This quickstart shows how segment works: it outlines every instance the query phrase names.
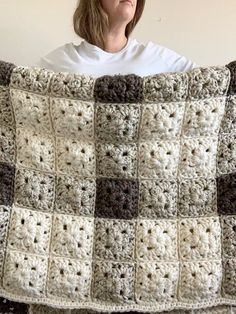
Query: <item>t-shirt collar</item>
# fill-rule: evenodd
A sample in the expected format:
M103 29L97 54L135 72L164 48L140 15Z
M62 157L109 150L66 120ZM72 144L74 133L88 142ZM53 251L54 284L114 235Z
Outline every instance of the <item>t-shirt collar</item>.
M134 43L135 39L130 38L129 36L126 45L119 51L112 53L113 52L108 52L95 45L92 44L84 40L77 46L75 46L75 48L80 57L81 57L85 60L88 60L91 64L91 62L104 61L109 61L110 59L114 60L114 57L120 57L124 52L130 48L131 44Z

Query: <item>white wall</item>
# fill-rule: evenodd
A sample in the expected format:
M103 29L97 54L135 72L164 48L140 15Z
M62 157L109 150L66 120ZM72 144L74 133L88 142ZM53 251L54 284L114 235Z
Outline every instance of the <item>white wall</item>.
M146 0L146 6L142 17L131 36L136 37L139 41L146 42L150 40L172 49L203 66L212 65L224 65L231 61L236 60L236 0ZM30 65L34 63L42 56L59 46L67 42L79 43L82 40L74 34L72 24L72 15L78 0L0 0L0 59L14 63L18 65Z

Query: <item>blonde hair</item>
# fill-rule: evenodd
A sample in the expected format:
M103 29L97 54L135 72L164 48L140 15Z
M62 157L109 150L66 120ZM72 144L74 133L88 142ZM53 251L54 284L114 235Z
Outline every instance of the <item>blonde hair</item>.
M100 0L79 0L75 11L73 15L73 25L75 33L80 37L84 39L88 42L92 44L101 47L103 50L105 46L104 41L104 31L108 26L108 16L102 7ZM125 32L125 36L128 38L131 33L140 19L144 9L145 4L145 0L137 0L137 4L135 13L133 19L127 24Z

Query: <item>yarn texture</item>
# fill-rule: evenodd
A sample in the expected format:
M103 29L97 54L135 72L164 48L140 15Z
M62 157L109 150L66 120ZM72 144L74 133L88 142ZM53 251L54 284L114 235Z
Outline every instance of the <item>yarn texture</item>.
M187 72L171 72L141 77L134 74L95 77L63 72L56 73L43 68L19 66L0 60L0 285L0 296L12 301L1 301L5 308L10 303L14 309L22 306L22 313L67 313L120 312L197 313L234 313L236 304L236 60L224 66L199 67Z

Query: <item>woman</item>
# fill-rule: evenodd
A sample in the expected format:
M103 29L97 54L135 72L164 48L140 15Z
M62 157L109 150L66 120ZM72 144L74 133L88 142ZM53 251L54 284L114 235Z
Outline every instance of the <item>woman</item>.
M140 19L144 9L145 4L145 0L80 0L74 13L73 18L73 23L74 29L77 35L84 39L78 46L72 43L67 43L57 48L39 60L34 66L43 67L57 72L62 71L91 75L98 77L104 75L122 74L123 75L133 73L142 76L164 72L187 71L197 67L197 64L183 56L170 49L154 43L150 41L146 44L140 43L135 39L130 37L130 35Z

